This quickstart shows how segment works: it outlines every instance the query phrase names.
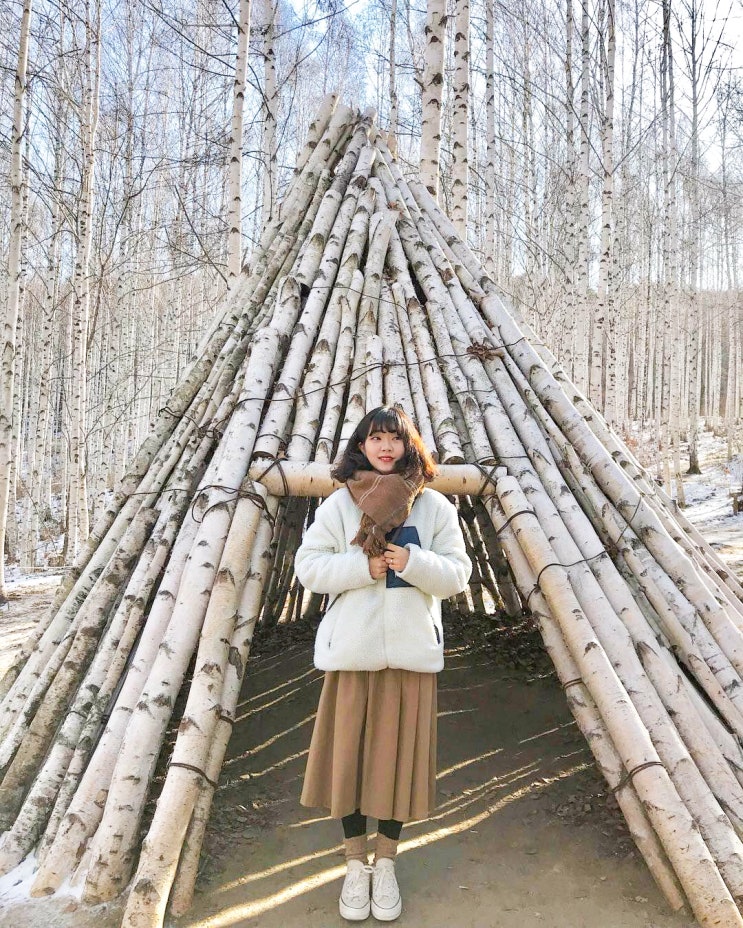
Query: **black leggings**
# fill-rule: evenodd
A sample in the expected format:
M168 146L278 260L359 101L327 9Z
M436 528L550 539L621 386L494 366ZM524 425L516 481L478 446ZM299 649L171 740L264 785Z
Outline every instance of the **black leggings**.
M359 837L367 833L367 820L365 815L362 815L358 808L354 813L344 816L341 820L345 838L350 838ZM389 820L379 820L378 825L378 832L386 837L396 841L399 839L403 823L393 819Z

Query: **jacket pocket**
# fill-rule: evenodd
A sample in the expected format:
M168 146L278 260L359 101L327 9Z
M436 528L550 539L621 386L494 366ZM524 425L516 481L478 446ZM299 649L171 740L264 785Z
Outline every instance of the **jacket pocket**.
M343 594L338 594L330 598L328 605L323 611L322 618L317 630L317 638L319 642L325 642L321 646L328 650L330 649L336 630L338 619L338 614L331 615L331 611L336 605Z
M323 619L327 618L332 608L338 601L342 594L336 594L331 600L325 610ZM337 616L336 621L332 624L329 635L327 644L328 650L331 647L337 624Z

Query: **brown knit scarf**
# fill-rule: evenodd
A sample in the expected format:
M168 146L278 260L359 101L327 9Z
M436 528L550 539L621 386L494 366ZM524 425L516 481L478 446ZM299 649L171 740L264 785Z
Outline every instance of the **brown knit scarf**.
M352 544L360 545L367 556L376 557L383 553L387 544L385 536L392 529L403 524L409 515L414 501L423 488L424 482L423 477L415 474L406 477L399 474L382 475L374 471L356 471L347 482L347 486L354 500L363 513L358 533L352 540Z

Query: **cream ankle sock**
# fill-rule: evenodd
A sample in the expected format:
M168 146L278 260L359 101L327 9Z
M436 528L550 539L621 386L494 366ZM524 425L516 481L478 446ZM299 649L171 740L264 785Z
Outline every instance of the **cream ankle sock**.
M368 862L367 855L367 834L361 836L344 839L345 857L347 862L351 860L358 860L365 864Z
M397 853L398 841L390 838L380 833L377 835L375 855L375 861L381 858L395 859Z

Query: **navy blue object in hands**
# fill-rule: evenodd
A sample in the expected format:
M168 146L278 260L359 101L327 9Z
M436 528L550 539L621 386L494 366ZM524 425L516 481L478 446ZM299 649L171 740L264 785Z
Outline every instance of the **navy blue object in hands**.
M403 525L390 532L385 536L387 541L400 546L405 546L406 544L413 543L421 547L420 539L416 527ZM388 568L386 578L386 588L392 588L411 587L412 585L396 575L396 573L392 570Z

